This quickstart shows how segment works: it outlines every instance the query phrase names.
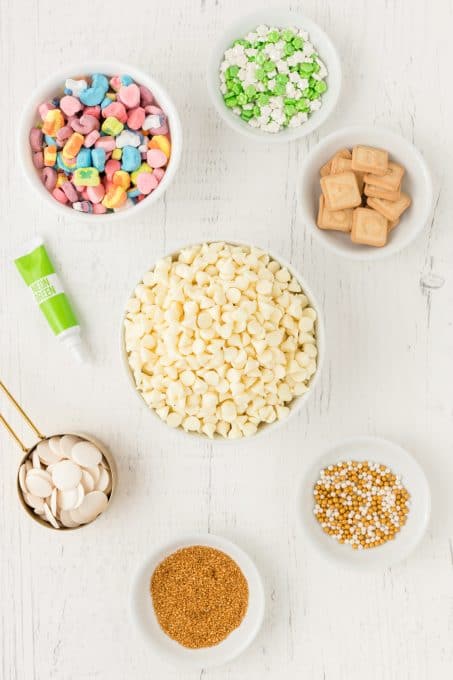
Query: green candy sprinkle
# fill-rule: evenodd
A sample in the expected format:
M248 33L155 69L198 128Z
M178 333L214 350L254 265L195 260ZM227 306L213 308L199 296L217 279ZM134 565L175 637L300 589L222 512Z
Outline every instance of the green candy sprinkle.
M315 84L315 89L318 94L322 94L322 93L326 92L327 88L327 84L323 81L318 81L316 85Z
M240 69L239 68L237 65L233 65L227 68L227 75L233 78L234 77L238 74Z
M250 32L255 36L253 42L241 36L234 41L225 53L220 72L220 80L223 99L226 107L246 123L266 131L276 133L288 126L296 127L303 124L311 113L312 101L317 100L319 109L322 95L327 91L327 82L312 76L321 72L322 65L317 61L318 57L311 43L303 38L290 28L283 27ZM301 61L311 52L309 61ZM247 54L251 47L253 54ZM309 85L302 90L304 83Z

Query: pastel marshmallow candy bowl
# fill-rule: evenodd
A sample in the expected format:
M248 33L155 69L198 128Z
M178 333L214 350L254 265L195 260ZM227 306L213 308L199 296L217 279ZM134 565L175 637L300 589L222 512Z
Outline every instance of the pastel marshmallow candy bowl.
M227 241L229 242L210 242L187 247L170 255L157 263L158 268L163 263L176 263L182 254L183 258L194 249L205 248L221 244L228 247L257 251L270 258L270 261L283 271L300 287L299 291L308 306L314 310L315 321L312 327L316 337L316 367L314 373L305 376L303 389L287 396L283 393L283 403L271 395L266 393L269 403L274 399L275 408L266 403L260 405L275 411L273 420L266 421L264 417L249 417L245 418L248 422L244 423L244 417L247 413L248 407L243 407L241 394L243 385L234 385L234 382L243 377L248 378L245 367L241 368L235 362L239 357L240 349L235 359L227 356L227 352L223 353L225 361L223 366L214 367L214 356L213 361L214 371L208 368L208 363L200 365L200 370L196 368L197 360L196 356L192 368L184 366L186 358L184 348L175 368L179 365L179 378L172 369L168 370L165 366L167 362L167 357L158 357L157 364L152 366L159 354L162 348L167 346L173 331L177 334L179 322L170 324L172 328L163 329L162 325L145 318L146 314L142 314L139 310L136 295L149 295L143 282L152 287L153 272L156 268L152 269L142 279L131 295L127 305L127 310L123 319L121 333L121 350L124 364L130 382L141 401L157 419L160 423L164 422L185 435L194 436L209 437L216 441L231 441L235 438L244 437L252 437L267 431L284 423L302 407L313 392L314 387L321 373L324 355L324 331L322 314L313 294L299 273L279 256L275 256L271 253L246 244ZM172 407L175 395L173 392L179 390L178 395L187 398L186 404L189 404L188 412L181 418L177 408ZM193 325L190 319L185 319L186 311L189 316L194 307L193 300L187 300L183 306L184 312L184 318L180 319L181 331L186 322ZM210 413L204 423L204 413L198 412L198 408L194 406L198 389L202 395L201 402L201 408L206 408ZM221 390L218 378L225 374L227 380L219 381L231 383L227 392L215 394ZM141 336L146 336L146 329L152 327L157 337L157 350L153 338L148 342L148 337L144 337L142 342ZM218 430L212 428L214 410L217 420L228 420L230 426L226 427L227 423L220 425ZM245 298L243 296L228 306L229 312L234 312ZM264 363L260 368L260 362L250 356L252 369L257 370L265 369ZM255 344L259 351L265 350L266 341L262 339ZM200 337L195 338L196 334L203 336L203 329L199 332L195 330L194 340L196 344L200 344ZM227 408L233 410L233 404L235 408L234 418L224 412ZM274 380L274 383L287 382L288 376L285 371L284 379ZM177 269L184 270L184 275L190 274L185 264L181 262L183 266ZM229 339L225 343L228 354L232 354ZM223 343L221 337L212 341L220 347ZM209 397L213 401L218 400L216 405L206 404ZM169 333L168 341L163 342L161 335ZM161 381L158 374L163 372L169 374ZM266 304L265 295L259 293L261 301ZM257 325L256 321L251 316L247 321ZM143 373L139 365L143 360L145 364ZM170 384L174 382L182 382L182 387ZM172 316L172 308L167 313L167 320ZM174 358L168 357L169 364L174 363ZM273 377L268 375L269 371L266 371L266 381ZM204 322L205 310L200 310ZM200 280L204 279L207 286L207 278L202 275ZM285 341L286 334L284 332L281 341ZM135 336L136 331L140 334L140 338ZM164 310L161 316L165 317L166 312ZM136 308L137 313L129 311ZM218 328L215 323L211 328ZM164 403L157 402L157 397ZM200 426L195 422L200 419ZM176 399L179 408L181 403ZM276 346L272 350L279 351ZM149 346L154 347L151 352ZM211 426L207 425L211 419ZM146 304L143 308L146 313ZM303 370L298 366L298 371ZM267 401L262 397L262 402ZM272 343L276 338L272 337ZM282 386L282 390L288 386Z
M19 134L19 152L23 169L29 181L42 198L62 215L88 220L124 218L128 208L134 211L134 215L148 207L162 196L174 178L179 164L182 142L182 131L178 113L168 93L154 78L128 65L113 62L77 65L55 74L35 90L23 113ZM33 130L39 122L46 124L45 129L60 136L55 149L50 143L52 138ZM57 103L64 121L56 114L45 111ZM96 104L104 91L115 98L109 105L104 96L100 104ZM39 138L46 149L38 152ZM56 172L60 178L54 186ZM51 103L56 96L60 102ZM41 118L48 116L48 124Z

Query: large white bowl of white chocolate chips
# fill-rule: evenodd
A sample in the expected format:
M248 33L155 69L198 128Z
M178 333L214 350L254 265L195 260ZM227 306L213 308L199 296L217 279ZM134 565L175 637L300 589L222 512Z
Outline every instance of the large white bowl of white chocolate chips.
M303 405L312 392L321 370L324 351L324 334L319 305L302 277L284 260L254 246L229 242L209 242L185 248L160 260L142 277L127 303L122 332L122 350L127 371L134 388L151 411L173 428L214 439L236 439L254 435L283 422Z

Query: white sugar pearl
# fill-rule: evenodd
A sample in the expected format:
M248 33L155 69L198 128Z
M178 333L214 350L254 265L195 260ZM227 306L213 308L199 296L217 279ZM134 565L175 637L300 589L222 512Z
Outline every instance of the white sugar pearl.
M50 474L44 470L33 468L27 472L25 483L28 490L32 495L42 498L48 497L52 492L52 482Z
M73 446L71 450L71 457L74 462L83 467L93 467L99 464L102 459L102 454L96 446L90 442L86 441L80 441Z
M81 505L75 510L70 511L70 518L75 522L84 523L88 523L92 521L105 510L108 504L107 496L102 491L93 491L85 496Z
M52 481L59 490L63 491L76 488L80 481L82 476L81 467L69 460L63 460L56 464L52 471Z

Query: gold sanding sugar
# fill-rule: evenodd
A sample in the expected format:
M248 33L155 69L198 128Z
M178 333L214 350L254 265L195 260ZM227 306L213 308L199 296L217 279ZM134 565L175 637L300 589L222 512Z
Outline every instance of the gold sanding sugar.
M238 565L226 554L216 549L204 546L193 546L176 551L159 564L152 575L150 587L154 609L160 625L166 634L184 646L190 648L210 647L219 643L241 624L248 608L248 584Z

